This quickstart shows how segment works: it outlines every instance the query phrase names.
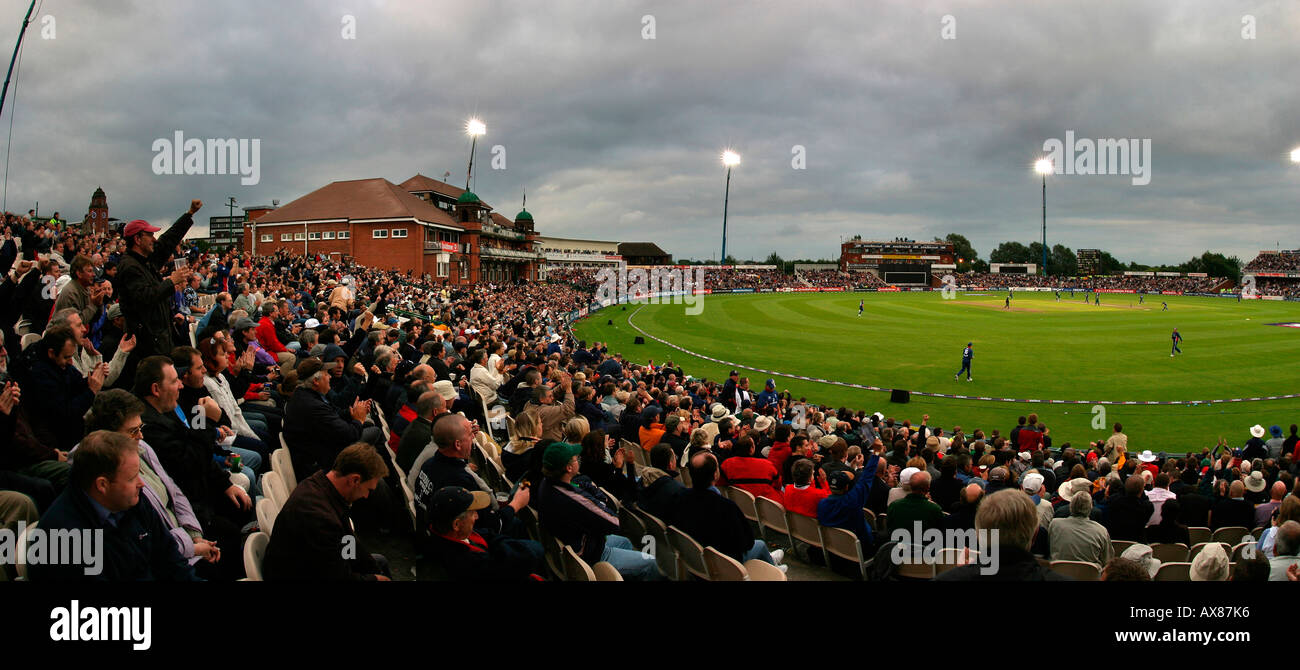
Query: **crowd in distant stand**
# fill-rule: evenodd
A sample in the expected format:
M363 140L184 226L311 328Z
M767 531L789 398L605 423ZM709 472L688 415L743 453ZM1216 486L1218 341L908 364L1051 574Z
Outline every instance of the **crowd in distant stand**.
M1300 272L1300 253L1272 253L1268 254L1260 253L1245 266L1245 270L1251 271Z

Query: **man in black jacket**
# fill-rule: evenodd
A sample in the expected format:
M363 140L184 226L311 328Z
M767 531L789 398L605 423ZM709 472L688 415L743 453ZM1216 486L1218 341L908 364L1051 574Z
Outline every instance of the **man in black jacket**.
M481 491L492 495L492 488L469 468L469 458L474 447L475 426L463 416L454 413L440 416L432 428L432 437L438 448L434 455L423 463L413 486L417 508L428 513L436 493L448 486L457 486L472 491ZM525 525L516 519L515 514L530 502L530 491L521 487L507 503L498 505L494 497L490 508L477 515L477 528L515 537L525 537L527 532Z
M431 498L429 516L433 533L426 550L440 577L454 581L487 582L518 581L541 581L539 573L544 570L544 551L539 543L531 540L510 538L485 530L476 529L478 512L488 508L492 502L491 494L481 491L469 491L462 487L450 486L437 491Z
M1154 504L1144 495L1145 481L1142 476L1132 475L1125 480L1122 492L1112 492L1111 497L1107 500L1102 522L1109 532L1112 540L1126 540L1141 543L1146 543L1146 526L1154 512Z
M388 473L387 467L371 444L355 443L341 451L329 471L319 470L297 485L276 518L275 528L264 558L263 573L265 581L390 581L387 561L382 555L368 553L360 544L349 520L349 511L352 504L367 497Z
M168 354L173 347L171 332L174 294L186 286L191 272L189 268L173 269L167 279L159 279L164 264L193 224L192 215L202 207L201 200L192 200L188 213L183 214L157 241L153 235L161 229L141 220L135 220L125 226L123 233L129 247L118 267L118 286L121 290L122 313L126 320L128 334L135 334L137 345L127 366L128 371L134 369L133 363L156 354Z
M352 403L346 418L324 398L330 387L330 370L336 363L325 363L317 358L308 358L298 365L299 385L286 405L284 433L297 472L312 472L332 463L347 445L360 441L376 444L382 439L382 431L376 427L364 425L370 410L370 401L357 400Z
M666 522L677 527L704 547L712 547L741 563L756 558L785 569L780 563L784 555L782 551L769 552L763 540L755 540L749 522L735 502L721 496L712 489L719 476L719 467L716 459L711 453L701 452L692 457L689 463L692 487L683 492L674 511Z
M637 502L641 509L662 520L670 518L676 509L681 497L686 493L686 488L679 480L676 464L678 459L670 446L661 442L650 450L650 467L643 471L641 481L642 485L637 495Z
M142 437L154 450L164 469L191 502L197 518L205 529L212 529L213 537L238 537L241 527L252 519L252 501L243 488L233 482L227 468L218 462L217 434L216 427L221 408L209 397L201 404L203 420L186 414L177 404L182 384L171 359L165 356L151 356L141 361L136 376L134 394L147 405L140 417L144 423Z
M95 431L81 441L71 473L71 483L39 520L39 529L47 534L57 530L64 533L88 530L102 533L103 551L99 556L66 557L57 564L32 563L29 572L32 581L94 581L127 582L145 580L198 581L191 567L179 553L165 524L148 502L141 502L139 493L145 484L140 477L139 453L134 443L124 435L107 431ZM91 559L84 563L73 563L78 558Z

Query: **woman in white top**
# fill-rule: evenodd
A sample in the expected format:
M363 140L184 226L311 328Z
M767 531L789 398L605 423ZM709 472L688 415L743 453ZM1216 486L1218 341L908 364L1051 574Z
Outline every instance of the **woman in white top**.
M228 382L222 374L229 362L224 350L225 346L214 338L210 337L199 342L199 351L205 368L204 385L211 397L216 400L223 413L230 418L231 424L237 435L260 440L265 444L271 444L269 436L259 435L245 418Z

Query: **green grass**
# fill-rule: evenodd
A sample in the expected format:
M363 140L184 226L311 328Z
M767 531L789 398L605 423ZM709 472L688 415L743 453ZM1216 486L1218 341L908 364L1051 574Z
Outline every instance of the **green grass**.
M574 325L580 339L604 341L634 362L674 360L690 375L723 380L730 367L682 353L653 340L637 346L628 318L645 331L691 351L737 364L850 383L940 393L1013 398L1128 401L1239 398L1300 393L1294 362L1300 351L1300 330L1265 324L1300 320L1300 303L1189 297L1150 297L1139 307L1136 296L1107 294L1098 307L1064 295L1059 304L1052 293L1016 293L1011 310L1003 310L1004 292L944 300L939 292L920 293L704 295L702 313L692 317L681 304L609 307ZM1010 430L1018 417L1035 411L1051 431L1055 445L1105 438L1113 421L1123 423L1132 448L1173 451L1212 446L1221 434L1235 447L1247 441L1249 426L1300 423L1300 399L1205 405L1145 406L1107 405L1104 420L1095 421L1092 405L1056 405L918 397L907 405L890 405L888 394L777 376L777 386L816 403L872 411L917 421L927 412L935 426ZM967 341L974 341L973 383L952 380ZM1184 338L1182 355L1170 358L1170 333L1176 326ZM742 369L757 392L767 375ZM866 314L857 317L858 300L866 299ZM1161 312L1160 300L1169 302L1169 312Z

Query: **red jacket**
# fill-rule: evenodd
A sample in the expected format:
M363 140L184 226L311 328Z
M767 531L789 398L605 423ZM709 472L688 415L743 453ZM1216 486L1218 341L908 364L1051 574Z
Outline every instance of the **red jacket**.
M769 450L767 458L773 463L779 475L784 472L784 463L790 457L792 452L789 442L775 442Z
M274 325L270 317L263 317L259 322L255 330L256 338L263 348L272 354L276 354L289 351L277 338Z
M1032 429L1024 428L1017 433L1018 451L1028 451L1037 450L1042 442L1043 433Z
M783 504L783 495L776 487L780 479L780 474L769 459L737 456L725 459L721 465L722 481L719 481L719 486L731 485L745 490L757 497L762 496Z
M787 510L813 518L817 518L817 507L819 502L830 494L829 488L817 488L826 485L818 477L814 477L814 483L806 488L800 489L793 484L787 485L784 490L784 505Z

